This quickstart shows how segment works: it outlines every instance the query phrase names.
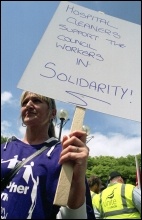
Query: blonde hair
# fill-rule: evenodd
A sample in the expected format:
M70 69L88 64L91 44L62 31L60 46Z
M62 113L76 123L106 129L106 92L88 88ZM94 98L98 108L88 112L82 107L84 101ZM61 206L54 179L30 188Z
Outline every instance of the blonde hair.
M46 102L49 107L49 109L50 111L54 109L56 110L56 104L54 99L47 97L46 97L42 95L27 91L23 91L21 96L20 103L22 107L24 100L29 93L33 96L35 96L35 95L41 99L42 100ZM53 119L52 119L49 126L48 133L49 137L56 137L55 132L55 127L53 123ZM55 115L54 120L55 124L57 120L56 116Z

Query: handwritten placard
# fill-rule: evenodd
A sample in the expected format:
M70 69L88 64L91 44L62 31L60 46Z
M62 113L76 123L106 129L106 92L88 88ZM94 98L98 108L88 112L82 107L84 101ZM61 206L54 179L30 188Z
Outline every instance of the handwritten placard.
M88 9L66 1L61 1L54 15L38 45L18 84L18 88L42 94L64 102L71 103L81 107L136 121L141 121L141 73L140 69L141 63L140 59L141 55L141 29L139 25Z

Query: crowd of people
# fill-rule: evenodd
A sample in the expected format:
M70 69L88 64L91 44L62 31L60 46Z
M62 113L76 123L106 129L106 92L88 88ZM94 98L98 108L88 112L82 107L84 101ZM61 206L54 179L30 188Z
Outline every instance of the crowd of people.
M13 136L7 140L7 142L2 144L1 149L1 172L2 180L4 180L10 171L13 170L16 165L19 164L31 155L46 146L46 149L41 153L30 160L20 168L20 169L13 177L1 190L1 218L4 219L98 219L96 218L105 219L126 219L141 218L141 190L130 184L125 184L122 175L116 171L111 173L109 177L109 183L107 187L104 187L100 178L94 175L87 179L86 176L87 162L89 154L89 150L86 144L86 132L82 131L74 131L67 135L69 136L64 136L60 143L56 137L53 121L56 119L56 107L55 100L32 92L24 91L21 97L21 116L22 122L26 128L25 134L21 140ZM73 173L67 206L61 206L53 204L60 173L62 166L61 165L69 161L73 169Z
M88 183L90 190L90 191L92 198L92 202L96 220L97 219L141 219L141 189L131 184L126 184L124 181L125 178L118 172L114 171L110 173L108 180L108 184L106 188L101 189L101 180L100 178L96 176L92 176L88 179Z

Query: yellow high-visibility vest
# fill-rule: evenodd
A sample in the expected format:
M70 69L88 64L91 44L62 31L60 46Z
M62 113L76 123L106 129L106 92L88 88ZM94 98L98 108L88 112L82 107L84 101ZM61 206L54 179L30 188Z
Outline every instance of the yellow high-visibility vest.
M111 184L99 194L95 195L92 200L93 207L94 207L100 212L101 216L101 218L106 219L140 219L140 214L136 208L135 207L132 198L132 193L135 186L130 184L112 183L114 184Z

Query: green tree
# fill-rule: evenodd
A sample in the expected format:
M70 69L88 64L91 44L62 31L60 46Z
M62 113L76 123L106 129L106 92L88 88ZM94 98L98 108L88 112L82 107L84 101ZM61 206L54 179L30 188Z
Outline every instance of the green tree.
M136 169L135 156L133 155L128 155L127 157L123 157L117 158L111 156L107 156L91 157L89 155L87 168L86 175L88 179L91 175L95 175L101 178L103 185L107 184L108 176L109 178L109 173L115 170L121 173L125 178L126 183L130 183L134 185L135 185L136 181ZM141 154L139 154L137 155L139 166L141 163Z
M8 138L7 137L3 137L1 134L1 144L6 142Z

